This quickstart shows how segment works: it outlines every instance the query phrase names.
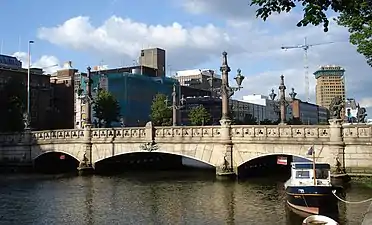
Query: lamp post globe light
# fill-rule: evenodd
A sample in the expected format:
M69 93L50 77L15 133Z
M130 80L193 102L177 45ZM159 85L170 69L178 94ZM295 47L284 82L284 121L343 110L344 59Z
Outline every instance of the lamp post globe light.
M220 68L221 74L222 72L222 83L220 89L221 96L222 102L222 117L220 121L221 125L227 124L231 124L231 119L229 116L229 99L233 96L235 92L240 90L242 88L241 85L245 77L241 74L241 70L239 68L237 71L237 76L234 78L238 86L236 87L230 87L229 84L228 79L229 73L231 70L228 64L227 56L227 52L223 52L222 55L222 64Z

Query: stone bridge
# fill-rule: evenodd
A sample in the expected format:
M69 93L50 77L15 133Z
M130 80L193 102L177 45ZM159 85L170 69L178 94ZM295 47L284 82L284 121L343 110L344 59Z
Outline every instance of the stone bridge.
M256 125L233 125L211 126L199 126L153 127L150 122L144 127L112 128L89 128L84 129L35 131L15 134L0 134L0 162L8 162L31 163L38 157L49 152L60 152L70 155L80 161L84 159L93 167L97 162L117 155L140 152L159 152L179 155L200 161L216 167L219 172L227 159L232 170L236 172L239 166L253 159L268 155L289 155L308 158L307 151L313 145L316 152L316 160L329 163L334 167L338 159L348 173L372 173L372 125L355 125L341 126L341 121L331 120L329 125L280 125L276 126Z

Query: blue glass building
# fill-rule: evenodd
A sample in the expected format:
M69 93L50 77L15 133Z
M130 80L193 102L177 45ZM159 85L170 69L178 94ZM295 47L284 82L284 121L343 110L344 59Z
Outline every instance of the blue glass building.
M127 72L122 72L119 70L104 70L106 71L92 72L91 77L93 82L92 87L93 88L92 92L93 98L99 87L100 88L105 89L114 95L118 102L120 107L120 115L124 122L125 126L143 126L150 120L151 108L152 102L157 93L161 93L167 95L169 100L168 104L171 105L173 84L176 84L179 88L177 79L165 77L150 76ZM121 126L120 122L111 124L113 126ZM85 81L80 83L85 86ZM177 87L177 89L178 94L179 92Z

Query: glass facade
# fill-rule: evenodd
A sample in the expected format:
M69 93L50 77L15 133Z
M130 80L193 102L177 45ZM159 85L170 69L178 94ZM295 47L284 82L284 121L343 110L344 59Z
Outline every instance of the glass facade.
M118 102L120 107L120 115L124 122L125 126L143 126L150 120L151 108L152 102L157 93L161 93L167 95L169 100L168 104L171 105L173 85L174 83L178 83L178 81L174 79L166 77L149 77L145 75L141 75L129 73L107 73L101 72L101 74L96 74L92 75L92 79L93 83L92 87L93 89L92 93L96 93L97 87L103 88L105 89L114 95ZM113 124L113 126L120 126L119 122ZM178 88L176 90L178 93Z

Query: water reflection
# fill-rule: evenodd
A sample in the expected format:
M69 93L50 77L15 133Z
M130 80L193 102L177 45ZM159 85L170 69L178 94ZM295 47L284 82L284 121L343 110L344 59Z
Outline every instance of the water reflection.
M53 176L0 177L0 206L1 224L33 224L37 225L52 224L86 225L103 224L211 224L215 225L224 224L234 225L243 224L277 224L296 225L301 224L303 219L286 208L283 181L259 179L241 182L216 182L214 177L179 174L159 173L153 173L112 176L96 176L88 177L66 176L59 177ZM340 204L340 220L342 225L359 225L363 212L367 210L365 206ZM348 192L347 199L356 201L367 197L372 191L354 185Z

